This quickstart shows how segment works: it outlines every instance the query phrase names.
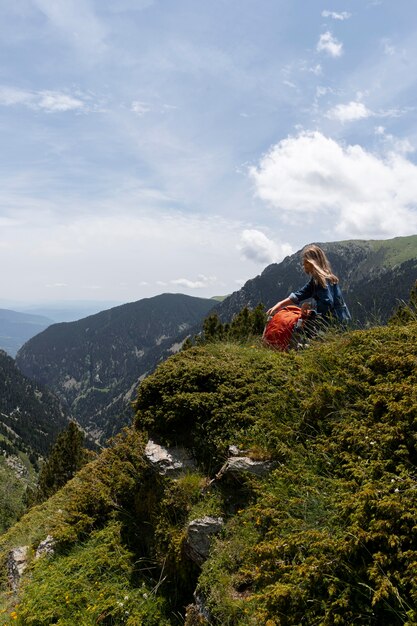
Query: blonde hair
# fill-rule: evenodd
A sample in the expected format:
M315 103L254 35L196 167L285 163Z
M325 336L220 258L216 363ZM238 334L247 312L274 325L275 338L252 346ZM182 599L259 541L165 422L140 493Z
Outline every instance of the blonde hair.
M306 247L302 252L302 261L308 263L309 267L307 273L311 274L318 284L325 288L327 280L328 281L333 284L338 283L338 278L333 274L331 266L323 250L318 245L313 244Z

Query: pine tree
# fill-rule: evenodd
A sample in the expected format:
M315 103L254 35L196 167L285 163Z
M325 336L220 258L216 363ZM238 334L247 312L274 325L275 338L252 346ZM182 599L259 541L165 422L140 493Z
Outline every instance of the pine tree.
M388 321L389 324L403 324L417 319L417 280L411 290L408 303L404 303L400 304Z
M204 341L217 340L221 340L223 336L223 326L216 312L211 314L204 320L203 327L203 331Z
M39 503L47 499L57 491L71 479L75 474L88 460L88 452L83 448L84 434L74 422L70 422L69 426L59 434L56 441L51 450L50 454L43 464L40 473L38 485L34 498L34 503Z

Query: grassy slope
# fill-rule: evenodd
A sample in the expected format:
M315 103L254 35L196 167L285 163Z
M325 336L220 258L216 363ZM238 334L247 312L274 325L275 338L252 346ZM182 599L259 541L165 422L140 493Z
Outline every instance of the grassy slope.
M405 237L399 237L388 240L372 241L372 246L375 251L381 250L385 251L386 255L385 259L387 264L391 267L398 265L410 259L417 257L417 235Z
M416 624L417 503L415 498L417 417L417 323L378 329L331 337L299 354L278 354L264 349L257 343L245 346L215 344L188 350L162 364L141 386L137 406L136 432L132 428L48 502L32 510L0 539L3 564L9 548L28 543L34 548L49 532L60 542L55 558L34 563L18 599L3 594L4 623L40 625L52 624L181 624L180 610L190 600L196 583L217 625L410 624ZM155 480L143 465L144 428L162 441L192 445L202 470L175 482ZM220 512L226 519L225 534L216 541L211 556L199 574L186 559L181 548L187 519ZM253 457L274 457L276 468L266 479L247 479L203 489L205 475L213 476L225 460L230 442L251 450Z

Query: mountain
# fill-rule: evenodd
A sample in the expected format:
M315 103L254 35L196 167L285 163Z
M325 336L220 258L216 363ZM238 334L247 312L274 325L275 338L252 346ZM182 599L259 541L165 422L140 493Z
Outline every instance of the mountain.
M389 240L356 240L326 243L319 243L328 256L335 274L338 275L343 292L354 319L360 324L384 322L388 319L399 302L408 300L409 293L417 278L417 235L407 237L400 237ZM305 284L307 277L301 268L300 251L285 258L281 263L269 265L260 276L248 281L243 287L215 307L222 321L228 321L245 306L253 308L261 302L268 308Z
M24 313L6 309L0 309L0 349L4 350L9 354L14 357L21 346L32 337L42 331L54 322L47 317L39 315Z
M278 353L252 341L245 345L214 343L185 350L162 363L139 387L134 425L118 434L113 443L46 502L33 508L0 538L0 609L2 622L42 626L112 624L159 626L261 626L314 626L321 625L406 626L417 625L417 501L416 497L417 321L410 322L327 335L300 352Z
M74 322L55 324L26 343L18 352L16 362L23 373L49 388L58 395L73 416L96 438L105 440L130 421L131 412L126 410L138 384L165 356L176 352L192 327L200 322L215 304L213 300L192 297L179 294L164 294L113 308Z
M64 413L59 401L52 393L23 375L16 366L15 361L3 351L0 351L0 450L3 454L16 455L22 452L34 458L38 456L44 456L60 431L68 425L68 418Z

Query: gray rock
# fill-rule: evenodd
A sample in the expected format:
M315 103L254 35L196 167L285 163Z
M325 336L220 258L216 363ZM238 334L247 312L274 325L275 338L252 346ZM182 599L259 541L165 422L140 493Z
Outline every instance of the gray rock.
M187 528L185 544L185 551L191 560L200 565L207 559L213 538L221 531L224 525L223 517L211 517L207 516L202 518L191 521Z
M211 616L208 610L205 605L204 599L196 593L194 593L194 598L195 602L191 604L186 607L185 621L184 626L202 626L211 624Z
M54 550L56 542L52 536L48 535L38 546L35 555L36 560L44 556L51 556L54 554Z
M151 440L149 440L145 449L145 457L151 466L161 475L176 475L186 471L196 469L196 463L190 452L181 447L175 447L167 448L155 443Z
M236 445L230 445L228 448L228 450L229 456L234 457L241 456L245 453L243 451L239 449Z
M273 463L270 461L258 461L245 456L233 456L227 460L216 476L216 480L228 474L235 475L245 473L249 473L260 477L266 475L273 467Z
M13 592L17 591L19 587L21 578L28 564L28 554L29 546L22 546L14 549L9 552L7 563L8 583Z

